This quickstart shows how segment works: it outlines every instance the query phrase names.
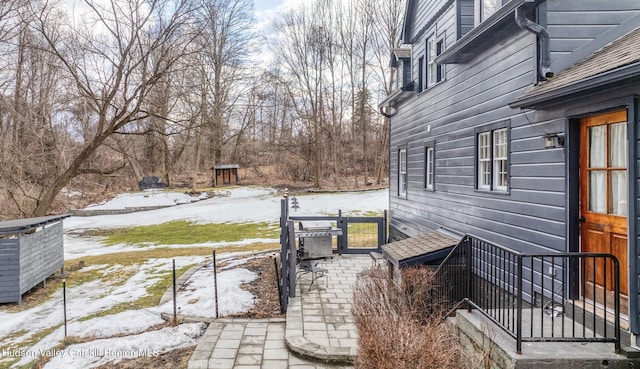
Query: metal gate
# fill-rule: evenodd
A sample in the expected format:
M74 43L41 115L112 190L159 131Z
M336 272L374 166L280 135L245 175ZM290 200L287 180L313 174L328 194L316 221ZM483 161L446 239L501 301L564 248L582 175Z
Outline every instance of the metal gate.
M310 232L300 228L300 222L316 222L321 221L331 224L322 236L328 236L332 238L334 252L340 255L345 254L365 254L380 250L381 246L387 243L388 216L386 209L381 217L342 217L342 211L338 211L338 216L291 216L289 212L289 197L286 193L281 200L281 213L280 224L281 230L280 239L281 247L279 275L279 288L282 313L286 311L289 297L295 297L296 285L296 264L297 259L296 238L311 236ZM294 196L292 203L293 206L298 206Z

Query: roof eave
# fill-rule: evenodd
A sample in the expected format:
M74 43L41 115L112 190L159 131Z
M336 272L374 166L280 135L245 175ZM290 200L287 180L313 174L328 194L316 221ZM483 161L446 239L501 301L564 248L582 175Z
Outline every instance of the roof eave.
M10 221L0 222L0 235L21 233L24 232L28 232L36 228L60 221L73 215L71 214L61 214L63 215L46 216L33 218L29 218L15 221ZM19 223L14 225L13 223Z

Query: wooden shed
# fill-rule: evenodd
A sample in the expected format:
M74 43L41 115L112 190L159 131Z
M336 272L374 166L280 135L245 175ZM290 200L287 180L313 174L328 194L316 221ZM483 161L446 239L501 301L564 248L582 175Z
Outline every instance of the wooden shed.
M22 295L40 283L45 282L46 278L63 268L64 258L63 235L63 227L62 220L71 215L57 215L0 222L0 303L21 303Z
M238 184L239 180L238 172L239 166L238 164L226 164L224 165L215 165L213 169L214 169L214 186L218 187L219 186L235 185Z

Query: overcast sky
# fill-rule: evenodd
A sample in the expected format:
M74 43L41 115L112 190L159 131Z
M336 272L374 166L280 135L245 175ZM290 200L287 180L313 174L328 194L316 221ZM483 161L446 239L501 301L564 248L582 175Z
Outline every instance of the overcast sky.
M282 0L254 0L255 8L257 12L260 12L271 9L275 9L276 7L282 3Z

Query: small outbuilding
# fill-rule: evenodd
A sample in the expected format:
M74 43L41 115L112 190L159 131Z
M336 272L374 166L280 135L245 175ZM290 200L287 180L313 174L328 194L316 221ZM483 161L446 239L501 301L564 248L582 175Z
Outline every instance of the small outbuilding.
M225 164L223 165L215 165L213 169L214 169L213 178L215 187L221 186L236 185L238 184L239 180L238 172L239 166L238 164Z
M63 230L62 220L70 215L63 215L51 216L5 221L0 222L0 303L21 303L22 295L40 283L45 283L46 279L57 271L62 270L64 263Z

